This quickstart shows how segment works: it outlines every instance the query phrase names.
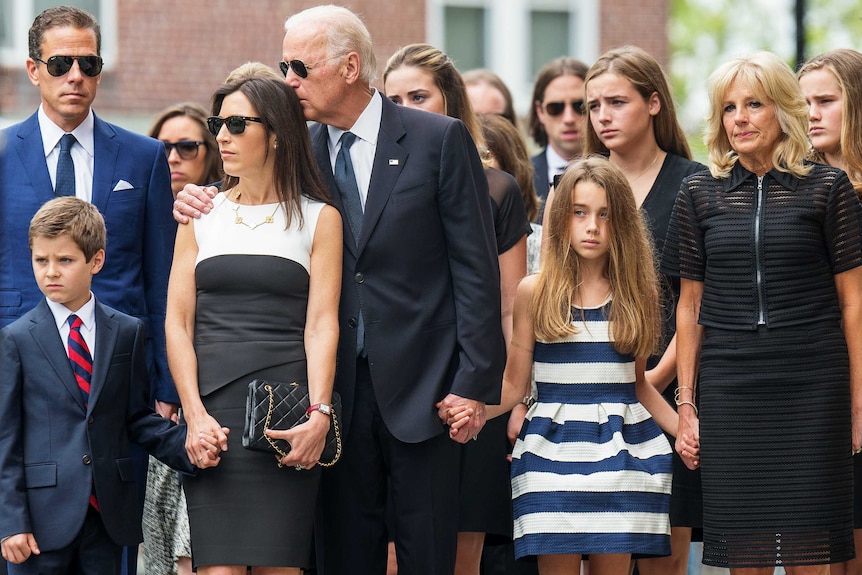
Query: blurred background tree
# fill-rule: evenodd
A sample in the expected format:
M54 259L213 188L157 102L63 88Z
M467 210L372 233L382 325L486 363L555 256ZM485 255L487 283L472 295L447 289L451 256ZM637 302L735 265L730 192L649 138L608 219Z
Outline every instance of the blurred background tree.
M707 109L706 81L710 73L720 64L730 58L760 50L769 50L782 57L793 67L796 63L796 28L794 20L795 0L725 0L721 3L710 0L672 0L669 27L671 53L670 76L679 104L680 121L687 132L696 158L704 162L706 156L701 134L703 119ZM862 51L862 4L857 0L804 0L804 20L805 58L836 48L851 48Z

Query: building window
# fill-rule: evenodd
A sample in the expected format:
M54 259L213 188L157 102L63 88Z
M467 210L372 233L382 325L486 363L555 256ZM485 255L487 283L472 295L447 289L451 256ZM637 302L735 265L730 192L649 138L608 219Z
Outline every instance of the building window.
M571 35L570 31L572 26L570 20L573 16L569 11L563 11L532 10L530 16L530 33L531 41L530 66L527 73L534 74L547 62L555 58L572 55L573 51L570 40Z
M517 111L522 115L529 108L534 76L544 63L565 54L591 63L598 55L600 0L426 0L428 42L444 50L455 62L459 70L464 71L475 68L487 68L497 73L512 91Z
M485 24L486 10L480 7L458 6L445 6L444 13L445 37L445 50L455 63L459 70L469 70L475 68L481 68L486 66L485 55Z
M28 56L28 31L35 17L46 8L59 4L54 0L0 0L0 65L7 67L22 67ZM102 34L102 56L105 61L105 67L109 69L116 59L117 50L116 29L116 5L118 0L64 0L64 4L78 7L94 15L99 23Z

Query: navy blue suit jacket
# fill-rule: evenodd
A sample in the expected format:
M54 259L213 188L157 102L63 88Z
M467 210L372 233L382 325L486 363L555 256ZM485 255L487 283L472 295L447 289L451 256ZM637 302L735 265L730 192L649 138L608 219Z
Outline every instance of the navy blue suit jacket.
M531 158L534 172L533 176L535 189L537 194L541 201L540 209L535 223L542 223L544 207L548 197L551 183L548 178L548 165L546 153L546 148Z
M130 442L136 443L172 467L188 473L195 472L185 452L185 428L157 415L149 406L144 342L145 334L142 322L96 302L96 340L89 406L86 410L52 312L43 298L36 308L0 331L0 514L0 538L32 531L42 552L66 547L79 532L88 510L90 490L94 482L103 522L112 539L119 545L135 545L142 540L140 506L129 452Z
M105 304L143 320L148 335L147 350L153 396L163 401L180 402L167 367L164 332L167 290L176 226L171 214L173 198L170 186L170 173L162 145L155 140L125 130L95 117L94 134L95 157L92 202L104 216L107 228L106 266L93 279L92 290ZM55 196L47 167L37 113L29 118L0 132L0 176L0 269L0 327L7 325L37 305L42 296L33 276L28 245L29 222L41 205Z
M357 321L361 308L365 329L365 344L376 398L386 426L397 439L410 443L423 441L444 432L434 404L450 393L489 403L499 403L505 354L501 328L498 260L486 177L473 140L462 123L449 117L401 107L383 97L382 117L359 244L355 244L347 217L343 217L344 229L343 281L340 305L340 337L335 388L341 395L345 406L344 426L348 430L355 384ZM344 212L329 160L327 127L317 124L310 129L315 155L339 210Z

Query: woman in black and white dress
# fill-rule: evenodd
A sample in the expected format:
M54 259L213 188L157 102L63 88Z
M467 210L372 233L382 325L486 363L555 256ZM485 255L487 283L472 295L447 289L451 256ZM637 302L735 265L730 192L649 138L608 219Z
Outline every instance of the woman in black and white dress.
M233 429L217 473L200 473L185 483L190 519L193 560L198 573L244 575L249 565L254 573L297 574L310 565L313 515L320 474L319 459L330 423L323 411L312 412L309 421L277 436L290 442L292 451L278 462L272 456L242 449L240 442L248 383L255 378L308 383L311 404L330 404L338 336L337 315L341 280L342 224L338 212L331 206L313 155L300 104L291 88L274 79L246 78L222 86L215 94L209 128L216 135L227 177L213 209L201 219L179 227L170 282L167 321L169 362L189 429L186 449L196 457L204 457L198 434L218 434L223 426Z

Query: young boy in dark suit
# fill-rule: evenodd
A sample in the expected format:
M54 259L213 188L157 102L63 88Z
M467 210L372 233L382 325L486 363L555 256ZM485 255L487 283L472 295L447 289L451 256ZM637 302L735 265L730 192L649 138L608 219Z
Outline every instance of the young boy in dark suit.
M106 228L96 206L70 196L48 201L31 220L29 238L33 271L44 298L34 309L0 331L0 521L0 547L9 564L9 574L121 573L122 545L136 545L142 540L140 511L129 452L130 442L136 443L173 468L192 475L196 468L218 465L220 451L216 445L206 443L209 457L193 458L186 453L186 428L158 416L148 407L148 380L145 356L145 336L142 322L99 303L90 291L91 279L104 265Z

